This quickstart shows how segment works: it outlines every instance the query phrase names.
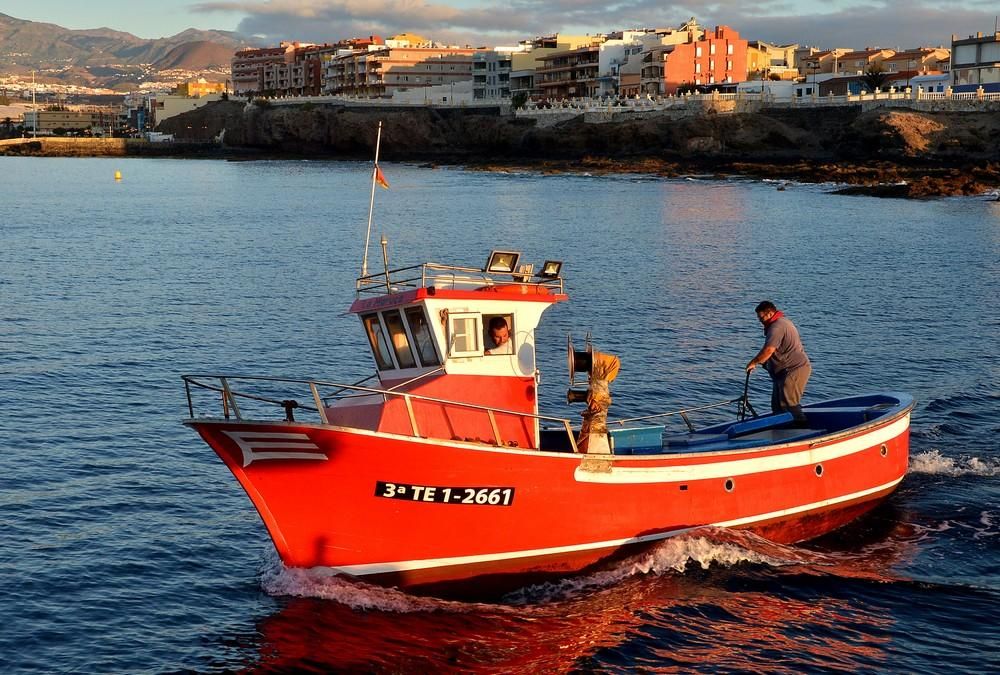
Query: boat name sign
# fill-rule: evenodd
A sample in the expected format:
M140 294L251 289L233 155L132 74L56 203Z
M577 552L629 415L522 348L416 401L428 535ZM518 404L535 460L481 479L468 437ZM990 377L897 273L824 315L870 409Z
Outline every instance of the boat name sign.
M377 481L374 496L409 501L454 504L509 506L513 504L515 489L511 487L455 487L429 486Z

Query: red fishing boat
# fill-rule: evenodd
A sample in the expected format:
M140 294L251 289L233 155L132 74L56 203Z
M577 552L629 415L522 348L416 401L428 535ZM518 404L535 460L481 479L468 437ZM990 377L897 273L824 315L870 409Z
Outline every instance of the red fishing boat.
M537 273L513 251L493 251L484 268L427 263L368 275L365 262L350 311L359 317L374 364L374 376L359 383L222 375L184 375L192 426L216 452L246 492L263 521L284 564L295 567L320 567L375 583L435 594L485 593L593 569L662 540L703 526L746 528L779 543L801 542L826 534L873 508L897 487L907 470L911 397L897 392L857 395L804 406L808 427L785 413L756 416L744 397L656 415L608 420L609 389L618 371L618 358L592 349L568 349L572 400L586 404L582 425L539 412L535 333L546 309L566 299L560 261L544 261ZM725 405L738 408L730 421L696 429L689 419L693 411ZM586 374L586 388L572 389L575 374Z
M186 422L212 447L241 484L263 520L285 565L325 568L376 583L439 593L468 583L481 590L587 570L641 547L700 526L744 527L780 543L800 542L823 535L866 512L895 490L907 470L910 396L896 393L860 395L804 406L809 428L794 424L789 413L752 416L745 411L730 422L678 433L662 423L673 414L688 422L691 409L613 422L602 405L618 360L593 349L569 350L571 372L588 374L588 389L570 390L570 397L588 404L583 427L538 412L535 330L546 308L566 300L558 262L546 261L538 275L517 266L515 252L494 252L484 269L427 263L359 278L351 311L359 317L375 364L375 381L358 383L196 375L185 375L191 417ZM498 348L489 342L498 318L508 327L509 340ZM202 406L208 391L217 417L196 416L196 398ZM249 404L278 414L247 414Z

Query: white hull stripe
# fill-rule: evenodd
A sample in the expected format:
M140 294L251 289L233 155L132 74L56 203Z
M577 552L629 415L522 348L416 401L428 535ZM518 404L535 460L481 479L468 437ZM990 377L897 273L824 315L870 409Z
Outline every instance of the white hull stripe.
M579 466L575 471L574 476L577 482L622 484L681 482L734 477L744 475L778 471L808 466L843 457L886 442L902 434L909 426L909 414L887 426L851 439L818 448L756 458L695 464L654 467L625 467L613 466L609 472L588 471Z
M326 461L327 457L311 439L306 434L296 433L240 431L232 431L224 430L223 433L234 441L242 452L242 466L247 468L253 461L275 459L309 459ZM310 450L317 452L306 452Z
M665 532L629 538L539 549L457 557L342 566L329 568L334 571L356 576L360 576L453 566L460 566L540 556L547 556L598 549L615 548L625 545L656 541L686 533L697 528L684 528ZM826 508L841 503L858 499L893 488L901 481L901 477L888 483L869 489L819 502L727 521L706 524L705 526L730 527L750 524Z

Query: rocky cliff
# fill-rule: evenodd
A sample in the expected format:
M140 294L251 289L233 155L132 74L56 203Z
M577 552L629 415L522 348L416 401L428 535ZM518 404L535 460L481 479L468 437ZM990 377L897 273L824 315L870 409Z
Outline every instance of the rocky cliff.
M1000 186L1000 114L993 112L920 112L903 109L863 111L860 107L796 109L765 109L756 113L680 115L664 113L639 119L622 115L603 123L589 123L583 115L544 127L534 120L503 115L499 109L378 108L368 109L310 105L298 106L251 105L222 101L165 121L159 129L182 139L205 139L222 134L224 146L232 150L277 155L286 154L365 159L372 157L377 121L383 121L382 157L387 160L456 163L483 167L523 165L550 170L636 171L670 175L694 172L742 173L814 181L836 181L879 187L873 191L902 196L981 193Z

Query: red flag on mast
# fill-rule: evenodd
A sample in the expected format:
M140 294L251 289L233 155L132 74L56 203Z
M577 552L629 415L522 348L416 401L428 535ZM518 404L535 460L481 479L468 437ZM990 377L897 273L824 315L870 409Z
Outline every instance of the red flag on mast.
M386 179L379 166L377 164L375 167L375 181L378 185L384 189L389 189L389 184Z

